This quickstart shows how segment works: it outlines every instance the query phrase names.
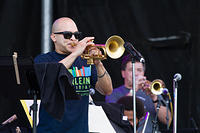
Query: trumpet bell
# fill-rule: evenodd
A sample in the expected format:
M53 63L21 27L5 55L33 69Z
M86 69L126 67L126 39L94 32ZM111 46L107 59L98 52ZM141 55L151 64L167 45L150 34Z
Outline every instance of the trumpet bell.
M163 81L159 79L155 79L157 80L152 81L150 88L152 93L156 95L161 95L163 92L163 88L165 88L165 85Z
M123 54L125 50L124 46L122 45L124 45L124 41L120 36L114 35L110 37L106 40L105 46L99 45L91 46L87 46L85 51L84 52L81 56L81 58L85 59L87 60L87 64L94 64L93 60L95 59L102 60L106 59L107 57L107 55L111 58L115 59L120 58ZM101 54L98 53L98 55L92 56L90 55L90 51L88 50L92 47L95 47L99 49L100 51L101 49L103 53Z
M105 45L106 52L108 56L114 59L120 58L123 54L125 50L124 46L123 46L125 42L124 41L120 36L114 35L110 37L109 37L106 42Z

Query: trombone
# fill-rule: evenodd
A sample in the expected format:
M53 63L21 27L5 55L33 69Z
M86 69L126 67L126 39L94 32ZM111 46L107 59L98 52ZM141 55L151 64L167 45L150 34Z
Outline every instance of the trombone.
M124 41L120 36L114 35L110 37L109 37L106 42L105 45L99 45L97 44L93 46L87 46L84 52L81 56L81 58L85 59L87 60L87 64L94 64L94 59L102 60L107 59L107 55L111 58L115 59L120 58L123 54L125 50L124 45L125 42ZM91 47L95 47L99 49L103 52L102 54L98 53L97 55L90 55L90 51Z

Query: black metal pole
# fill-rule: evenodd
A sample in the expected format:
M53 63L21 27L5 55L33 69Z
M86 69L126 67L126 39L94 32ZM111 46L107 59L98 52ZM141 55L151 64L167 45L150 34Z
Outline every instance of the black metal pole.
M36 128L37 122L37 105L38 107L37 102L37 94L35 90L34 92L34 97L33 110L33 133L36 133L37 131L37 126Z

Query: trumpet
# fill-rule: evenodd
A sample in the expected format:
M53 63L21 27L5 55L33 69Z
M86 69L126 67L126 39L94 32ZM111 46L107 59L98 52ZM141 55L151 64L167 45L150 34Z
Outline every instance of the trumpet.
M164 87L165 89L165 85L164 81L163 81L160 79L156 79L151 82L147 80L145 83L146 87L148 85L147 89L149 89L146 91L150 91L152 94L157 95L161 95L163 92Z
M111 58L115 59L120 58L123 54L125 50L124 46L123 46L125 42L124 41L120 36L114 35L110 37L109 37L106 42L105 45L101 45L95 44L97 45L91 46L87 46L84 52L81 56L81 58L85 59L87 60L87 64L94 64L94 59L102 60L107 59L107 55ZM98 49L102 52L100 53L99 51L97 55L90 55L90 49L93 47L99 48Z

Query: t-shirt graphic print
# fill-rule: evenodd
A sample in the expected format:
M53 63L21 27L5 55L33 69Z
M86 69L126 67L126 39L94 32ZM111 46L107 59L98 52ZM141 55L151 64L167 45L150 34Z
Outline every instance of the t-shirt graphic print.
M72 74L74 78L72 84L75 88L76 89L76 93L82 96L87 96L89 95L89 91L91 87L91 64L89 67L81 66L83 67L79 69L76 67L71 68L73 69L68 69L68 71Z

